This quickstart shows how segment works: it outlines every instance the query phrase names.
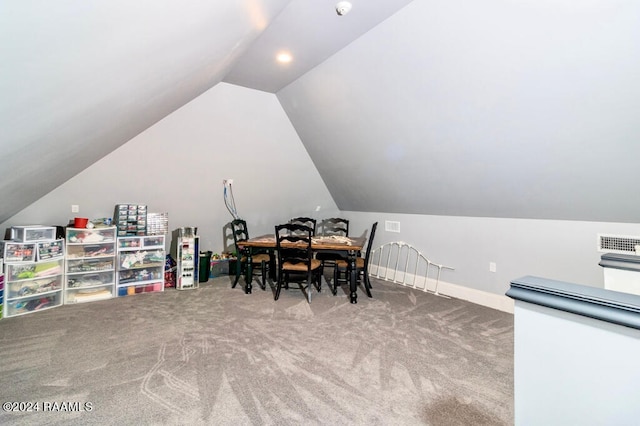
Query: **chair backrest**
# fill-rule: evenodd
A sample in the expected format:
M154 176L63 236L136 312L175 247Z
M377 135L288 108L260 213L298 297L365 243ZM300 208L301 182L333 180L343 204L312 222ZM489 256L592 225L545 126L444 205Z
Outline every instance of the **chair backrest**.
M349 233L349 220L341 218L328 218L321 221L320 224L323 236L328 236L335 235L348 237Z
M248 240L249 238L246 221L239 219L231 221L231 225L234 241L237 250L237 243L240 241Z
M316 236L316 219L307 217L295 217L297 218L292 218L289 222L290 224L294 224L306 226L311 228L312 230L312 236Z
M311 245L313 235L312 228L304 225L288 223L275 226L276 246L280 269L285 262L302 263L306 263L310 265L313 254ZM282 243L288 243L295 244L295 247L286 246Z
M368 272L368 268L369 260L372 249L373 240L374 240L378 222L374 222L372 226L367 244L366 252L365 253L364 270Z

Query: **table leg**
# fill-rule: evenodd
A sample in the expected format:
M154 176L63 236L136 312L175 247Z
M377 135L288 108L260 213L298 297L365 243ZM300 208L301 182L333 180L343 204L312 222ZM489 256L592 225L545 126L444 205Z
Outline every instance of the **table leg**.
M270 261L269 262L269 274L270 278L274 281L276 280L276 269L275 254L273 250L269 250Z
M349 264L350 274L349 278L350 290L350 303L355 304L357 303L357 281L356 258L356 253L349 251Z
M247 260L246 273L245 282L246 284L245 289L245 293L247 294L251 294L252 290L252 256L251 249L248 249L246 254Z

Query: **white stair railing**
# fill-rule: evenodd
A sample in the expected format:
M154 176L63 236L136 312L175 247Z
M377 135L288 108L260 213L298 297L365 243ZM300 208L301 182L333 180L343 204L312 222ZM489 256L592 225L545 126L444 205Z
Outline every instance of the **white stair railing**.
M387 243L372 251L369 266L369 272L370 276L419 289L426 292L431 292L439 296L443 296L438 291L439 280L443 269L454 270L454 268L433 262L430 260L414 247L404 242L400 241ZM435 278L430 278L436 282L431 291L428 287L429 273L435 270Z

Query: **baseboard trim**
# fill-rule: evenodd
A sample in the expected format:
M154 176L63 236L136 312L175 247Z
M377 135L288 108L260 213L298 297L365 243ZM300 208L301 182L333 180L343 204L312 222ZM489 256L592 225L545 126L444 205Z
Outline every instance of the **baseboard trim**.
M471 288L442 281L440 281L438 291L441 294L460 299L501 311L513 314L514 312L514 300L504 295L502 295L486 292Z
M513 314L514 310L514 300L506 296L483 291L460 285L454 284L441 280L438 282L432 277L427 278L425 283L425 278L421 277L415 280L422 284L414 286L408 283L414 283L414 277L412 274L407 274L406 281L401 271L394 276L392 271L380 266L379 277L377 267L370 268L370 275L376 278L430 293L434 293L437 289L438 294L464 300L494 309ZM388 270L389 276L396 279L384 278Z

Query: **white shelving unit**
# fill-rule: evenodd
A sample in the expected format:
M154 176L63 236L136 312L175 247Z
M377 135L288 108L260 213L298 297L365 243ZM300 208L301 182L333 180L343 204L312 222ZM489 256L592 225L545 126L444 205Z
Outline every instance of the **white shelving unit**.
M181 290L198 288L199 284L198 275L198 264L199 258L198 249L199 237L189 230L185 232L183 230L177 241L177 258L176 289Z
M155 235L153 236L126 236L117 238L117 295L121 296L164 291L165 235Z
M66 275L64 291L64 304L77 303L108 299L115 296L115 268L116 246L116 227L105 227L86 229L68 227L66 231Z

